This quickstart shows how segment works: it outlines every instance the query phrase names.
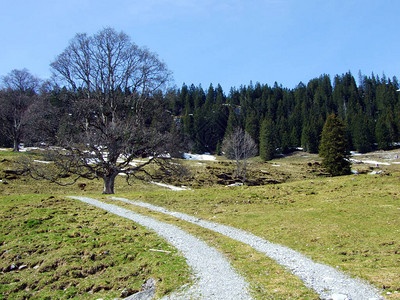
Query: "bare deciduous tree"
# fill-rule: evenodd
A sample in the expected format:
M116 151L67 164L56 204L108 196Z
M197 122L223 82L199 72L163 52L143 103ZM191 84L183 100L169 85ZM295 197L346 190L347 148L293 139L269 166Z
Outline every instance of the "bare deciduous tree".
M227 158L236 160L236 176L241 177L243 181L246 181L247 163L247 159L257 155L257 145L248 133L242 129L243 128L238 127L229 135L223 140L222 146L222 150L225 154Z
M107 28L94 35L77 34L67 47L51 65L56 78L68 85L75 95L66 121L67 125L59 139L60 148L52 150L49 154L57 174L52 175L46 170L32 167L28 169L33 176L45 178L60 183L59 179L69 174L74 174L71 184L81 177L90 179L102 178L104 182L103 194L114 194L114 184L116 176L121 173L125 173L127 179L138 177L142 174L150 175L145 168L151 163L159 164L161 170L170 171L173 165L167 163L169 141L172 135L157 124L170 121L164 111L162 103L156 101L155 93L166 84L170 77L170 73L165 64L158 59L157 55L144 48L140 48L132 42L126 34L117 32L113 29ZM133 159L149 157L149 159L133 162Z
M22 139L25 127L30 117L29 108L37 97L37 90L41 81L31 74L26 68L22 70L12 70L8 75L3 77L2 81L5 89L1 91L0 98L0 118L3 125L0 129L9 139L13 141L13 151L19 151L19 145Z

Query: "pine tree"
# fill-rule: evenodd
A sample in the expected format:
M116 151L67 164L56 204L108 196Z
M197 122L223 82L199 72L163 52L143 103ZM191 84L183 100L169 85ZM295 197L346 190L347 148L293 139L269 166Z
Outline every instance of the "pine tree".
M378 120L376 126L375 134L379 149L386 150L390 149L391 142L390 137L390 133L384 116L381 116Z
M235 128L239 127L239 122L237 116L235 112L235 109L231 107L229 111L229 114L226 127L225 133L225 137L229 136L234 130Z
M319 154L323 159L322 164L325 169L333 176L345 175L350 174L351 170L351 164L349 160L349 154L347 146L347 140L345 136L345 127L342 121L333 114L328 116L323 128L321 141L319 150Z
M307 124L303 127L301 139L301 144L304 150L305 151L311 153L317 153L318 151L318 135L314 121L313 124Z
M364 114L359 114L354 117L355 123L353 127L353 132L352 136L353 144L357 152L364 153L368 152L372 150L373 142L373 136L370 130L370 126L369 121L366 115Z
M267 161L272 159L273 158L276 151L276 141L273 121L269 119L265 119L262 123L260 133L260 141L259 150L260 156L263 160Z

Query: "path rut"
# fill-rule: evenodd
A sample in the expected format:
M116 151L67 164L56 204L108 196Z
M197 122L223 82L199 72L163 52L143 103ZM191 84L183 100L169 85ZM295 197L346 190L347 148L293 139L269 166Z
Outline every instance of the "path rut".
M78 200L102 209L114 214L131 220L157 233L178 249L185 257L189 266L192 268L195 276L195 284L183 290L164 298L166 299L252 299L248 291L248 283L235 271L227 260L214 248L210 247L204 242L185 232L176 226L159 221L113 204L108 204L91 198L74 196L69 198Z
M362 300L369 299L382 299L377 289L365 282L359 279L351 277L329 266L315 262L296 251L284 246L272 243L251 233L239 229L209 221L204 220L182 213L170 211L162 207L143 202L129 200L124 198L112 197L111 199L122 201L134 205L142 207L168 215L175 217L221 234L246 244L258 251L273 259L279 264L288 268L292 273L300 278L306 286L314 290L324 299L332 299L334 295L340 295L340 297L354 300L358 299Z

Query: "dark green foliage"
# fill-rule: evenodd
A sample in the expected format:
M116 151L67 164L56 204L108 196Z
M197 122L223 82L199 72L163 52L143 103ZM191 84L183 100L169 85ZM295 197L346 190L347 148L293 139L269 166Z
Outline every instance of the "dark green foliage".
M316 127L310 124L306 124L303 128L301 139L301 144L305 152L316 153L318 152L318 133Z
M276 151L276 141L275 130L273 122L269 119L265 119L262 123L260 133L260 140L259 153L261 158L266 161L270 160L273 158Z
M244 128L261 148L265 148L265 142L260 141L262 121L269 118L274 128L273 138L275 148L269 153L278 152L286 153L297 147L303 147L306 152L318 153L322 128L329 114L335 113L345 123L349 149L364 152L380 149L389 149L400 140L400 97L398 78L389 79L384 76L380 78L374 75L366 76L359 74L358 85L350 72L344 74L335 76L332 81L328 74L312 79L306 84L301 82L293 89L287 89L275 82L272 86L258 83L231 89L226 96L219 83L215 88L212 84L205 90L200 86L182 84L180 89L169 90L160 96L160 101L166 104L172 116L179 120L177 129L187 142L188 150L195 152L206 152L217 153L218 144L237 127ZM54 141L77 129L69 122L70 116L71 100L85 96L85 92L82 88L75 91L65 88L56 87L46 93L47 100L57 113L57 131L48 133L54 137L46 140ZM0 135L0 142L3 147L9 144L9 140ZM127 96L131 91L118 90L118 94ZM29 143L29 139L25 138L22 142Z
M328 116L328 117L323 128L320 146L319 150L319 154L323 159L322 164L325 169L333 176L337 176L350 174L351 170L351 164L349 160L349 154L347 146L347 140L345 136L345 127L342 121L333 114Z
M362 114L354 116L354 121L352 138L353 144L355 150L361 153L365 153L371 151L373 146L374 140L374 136L371 131L371 127L373 126L372 122L368 119L366 115Z
M380 149L386 150L390 148L391 142L389 129L385 120L384 116L383 116L378 119L375 131L375 132L379 150Z

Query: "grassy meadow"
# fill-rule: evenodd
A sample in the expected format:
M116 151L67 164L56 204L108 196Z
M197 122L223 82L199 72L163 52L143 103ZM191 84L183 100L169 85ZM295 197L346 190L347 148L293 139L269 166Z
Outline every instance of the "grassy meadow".
M81 181L87 185L83 191L76 185L63 187L21 176L6 180L4 170L13 168L12 161L20 155L37 155L22 153L0 152L0 220L2 224L0 235L0 292L3 298L23 299L30 297L43 299L64 298L112 299L121 296L123 289L139 290L144 281L151 277L158 279L157 295L161 296L190 281L190 271L179 254L154 234L128 221L65 197L69 195L83 195L114 203L178 226L208 242L222 252L251 284L253 296L258 299L318 299L318 295L304 286L301 281L282 267L247 246L210 231L165 215L111 200L102 194L102 181ZM190 187L192 190L175 192L158 186L139 182L131 186L127 185L122 176L117 179L115 196L149 202L157 205L249 231L270 241L290 247L310 257L315 261L330 265L350 275L364 279L382 290L382 295L390 299L400 299L400 165L353 164L359 174L340 177L327 177L321 168L318 156L299 152L295 154L264 163L254 158L249 173L250 182L259 183L261 178L263 185L227 187L235 165L221 158L217 161L183 161L192 172L184 179L169 177L166 182ZM384 161L390 158L396 160L397 151L370 154L355 158ZM168 250L172 253L152 252L148 249ZM380 174L370 175L371 171L382 170Z

